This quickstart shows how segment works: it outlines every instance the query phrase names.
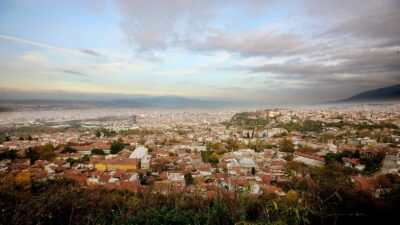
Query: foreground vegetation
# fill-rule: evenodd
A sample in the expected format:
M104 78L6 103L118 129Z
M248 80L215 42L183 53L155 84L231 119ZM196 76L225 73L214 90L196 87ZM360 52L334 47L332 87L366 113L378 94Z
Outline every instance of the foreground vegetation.
M64 179L29 183L18 183L9 175L1 179L0 194L0 224L147 224L292 224L396 224L397 213L399 209L400 195L400 188L398 184L391 184L390 191L383 194L380 198L376 198L366 192L357 192L349 178L349 171L332 164L320 169L312 170L311 174L313 182L292 177L290 183L285 186L288 195L279 197L273 194L267 194L256 197L236 194L220 194L217 198L207 199L197 194L185 194L179 193L166 196L149 191L136 194L117 190L110 191L102 188L94 189L83 188L73 181ZM307 169L294 164L292 169L299 171Z

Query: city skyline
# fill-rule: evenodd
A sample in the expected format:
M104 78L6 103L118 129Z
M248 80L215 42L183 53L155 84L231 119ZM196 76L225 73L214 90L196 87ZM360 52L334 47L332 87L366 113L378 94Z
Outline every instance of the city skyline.
M144 95L157 96L174 96L260 103L305 103L335 100L345 98L363 91L400 83L400 29L398 25L400 5L398 1L305 1L193 1L176 0L166 2L156 1L103 1L94 5L88 1L55 2L51 1L0 1L0 92L24 96L65 96L122 96Z

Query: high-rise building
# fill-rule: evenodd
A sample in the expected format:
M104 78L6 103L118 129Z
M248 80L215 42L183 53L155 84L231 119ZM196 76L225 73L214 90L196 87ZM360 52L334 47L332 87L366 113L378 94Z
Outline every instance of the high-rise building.
M137 124L137 116L136 115L132 115L129 117L129 121L128 122L130 126L138 125Z

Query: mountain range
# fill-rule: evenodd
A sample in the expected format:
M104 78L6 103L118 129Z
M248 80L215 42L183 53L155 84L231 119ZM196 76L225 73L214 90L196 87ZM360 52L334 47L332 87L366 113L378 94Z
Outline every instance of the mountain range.
M377 101L383 101L396 100L400 100L400 84L390 86L376 89L363 92L342 100L337 101L339 102L356 102Z

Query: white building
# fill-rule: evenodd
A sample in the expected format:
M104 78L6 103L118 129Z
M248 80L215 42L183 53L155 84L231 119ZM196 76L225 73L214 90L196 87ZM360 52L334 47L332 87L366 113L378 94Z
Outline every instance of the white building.
M281 135L288 132L287 131L287 130L283 128L273 128L271 129L265 130L258 133L260 139L261 138L271 138L275 136L276 135Z
M140 159L140 164L142 169L149 169L150 165L150 161L151 157L148 153L148 149L147 148L143 146L139 146L133 151L129 157L130 158L135 158Z

